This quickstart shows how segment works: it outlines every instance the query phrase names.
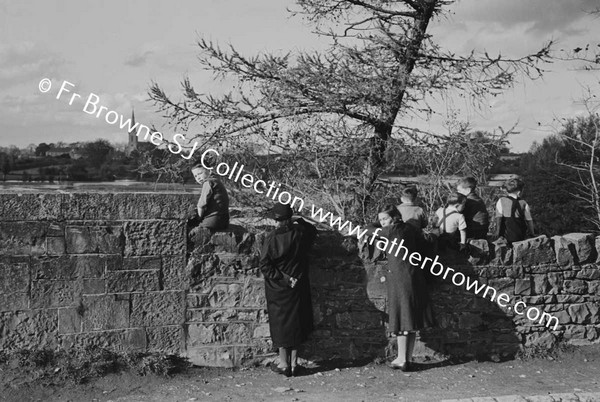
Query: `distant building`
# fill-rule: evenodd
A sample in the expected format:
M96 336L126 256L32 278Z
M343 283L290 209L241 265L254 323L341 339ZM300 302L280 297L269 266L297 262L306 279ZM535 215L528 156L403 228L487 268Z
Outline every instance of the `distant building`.
M128 142L126 150L126 155L130 156L132 152L138 150L138 140L136 127L135 122L134 110L132 109L131 123L130 127L134 127L132 129L128 131Z
M46 156L52 157L69 156L72 149L68 147L63 147L61 148L51 148L47 151L46 152Z
M75 148L71 148L71 151L69 152L69 156L74 160L80 159L84 157L84 155L81 149Z

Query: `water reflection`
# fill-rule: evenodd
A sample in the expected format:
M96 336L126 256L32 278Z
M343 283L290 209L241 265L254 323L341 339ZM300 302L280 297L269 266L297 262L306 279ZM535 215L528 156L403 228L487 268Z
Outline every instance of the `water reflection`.
M132 180L118 180L110 182L73 182L51 183L39 183L16 181L12 181L0 182L0 190L17 191L23 192L44 190L45 191L51 190L64 191L99 191L122 192L198 192L202 188L196 183L189 183L184 185L180 183L164 183L144 182Z

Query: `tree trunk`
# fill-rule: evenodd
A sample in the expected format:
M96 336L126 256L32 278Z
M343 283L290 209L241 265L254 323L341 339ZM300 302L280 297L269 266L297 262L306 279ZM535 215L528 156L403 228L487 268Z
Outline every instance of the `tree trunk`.
M382 171L385 163L385 154L395 121L401 108L406 91L407 82L416 64L429 22L433 16L437 0L426 0L421 3L422 10L420 14L415 20L410 39L406 47L404 57L404 63L398 72L398 76L390 90L396 95L388 110L385 110L380 123L374 126L374 135L371 139L370 150L361 179L361 188L356 192L350 215L357 218L362 217L367 221L374 219L365 215L372 199L371 195L375 182Z

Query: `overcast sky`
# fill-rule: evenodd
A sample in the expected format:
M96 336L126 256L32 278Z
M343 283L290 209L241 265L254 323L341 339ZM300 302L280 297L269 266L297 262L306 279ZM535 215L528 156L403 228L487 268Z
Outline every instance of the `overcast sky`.
M133 106L138 121L144 124L162 126L164 121L147 100L147 90L152 80L159 82L169 93L177 97L181 79L188 74L199 92L219 91L219 85L198 65L196 39L201 36L225 44L231 43L247 55L263 51L284 51L298 49L321 49L324 45L299 18L290 18L285 8L294 6L292 0L181 0L174 2L156 0L100 1L70 0L18 1L0 0L0 146L62 141L69 142L106 138L113 142L126 142L126 133L82 111L82 103L68 104L68 98L54 99L60 84L66 80L76 85L70 90L86 97L92 92L101 98L100 104L129 117ZM570 49L590 43L596 46L600 39L600 20L584 12L600 7L600 0L460 0L449 9L450 13L435 23L431 31L442 45L459 53L467 53L472 49L511 56L519 56L539 49L544 42L554 38L558 48ZM440 114L455 110L461 120L469 120L474 128L490 130L500 127L508 128L517 123L521 134L512 138L513 151L526 151L533 141L542 139L555 128L562 117L570 117L582 112L582 105L578 102L585 86L590 85L597 91L600 87L600 72L579 71L576 64L555 63L548 66L543 80L519 82L502 96L493 99L481 109L474 108L467 102L451 98L444 104L438 105ZM52 89L46 94L39 92L38 83L46 77L52 80ZM441 117L416 123L441 130Z

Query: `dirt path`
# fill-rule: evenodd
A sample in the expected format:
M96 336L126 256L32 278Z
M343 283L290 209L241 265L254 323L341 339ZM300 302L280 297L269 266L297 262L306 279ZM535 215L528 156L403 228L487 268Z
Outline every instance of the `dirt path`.
M419 371L408 373L392 370L383 364L370 364L352 367L316 367L306 376L289 379L275 374L263 367L234 370L223 369L195 368L184 374L169 378L153 376L142 377L130 374L109 375L78 386L36 382L21 386L16 389L6 385L0 391L0 400L15 401L238 401L385 401L389 400L424 401L519 394L525 396L580 392L600 392L600 344L563 354L554 359L515 360L501 363L485 362L472 362L450 365L422 363ZM9 373L3 372L4 380Z

